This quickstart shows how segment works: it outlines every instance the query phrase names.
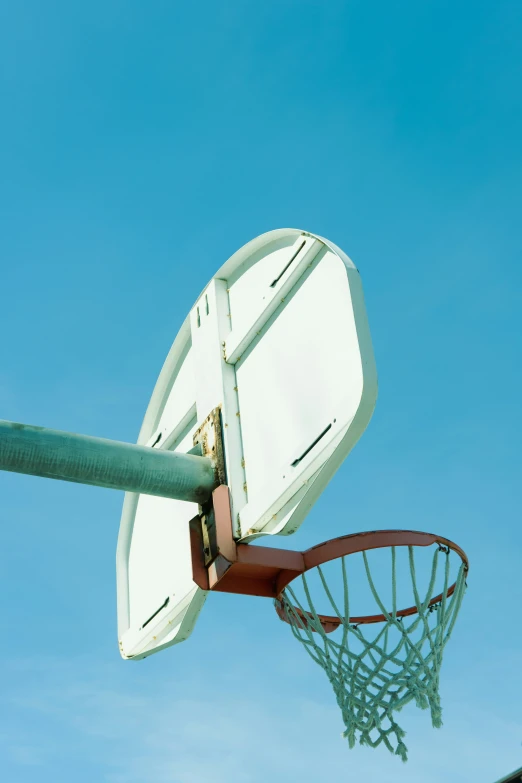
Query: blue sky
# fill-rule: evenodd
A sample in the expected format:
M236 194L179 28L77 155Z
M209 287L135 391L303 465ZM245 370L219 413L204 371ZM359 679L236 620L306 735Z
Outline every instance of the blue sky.
M135 440L154 382L179 326L210 275L244 242L269 229L292 225L327 237L346 250L361 270L381 387L376 412L365 435L291 543L299 548L354 530L397 527L435 531L461 543L471 559L468 595L445 658L441 687L445 727L432 730L427 715L410 706L401 715L411 756L407 766L383 749L347 749L337 708L327 681L275 617L270 601L211 595L190 641L140 663L121 662L116 641L114 559L122 496L116 492L0 473L2 616L0 738L0 769L8 783L61 782L154 783L335 779L490 783L522 764L520 448L522 296L520 208L522 193L522 7L518 1L405 3L290 0L190 4L94 0L90 3L0 2L0 192L1 340L0 417L128 441Z

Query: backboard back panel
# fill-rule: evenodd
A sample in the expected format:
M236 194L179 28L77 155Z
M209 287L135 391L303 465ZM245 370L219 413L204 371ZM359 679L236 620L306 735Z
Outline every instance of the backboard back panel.
M293 533L317 497L364 430L373 412L377 392L376 373L359 275L351 261L333 244L305 232L291 229L267 233L242 248L217 272L193 307L168 356L149 405L137 443L186 452L193 447L193 435L212 409L221 407L226 468L231 500L235 538L246 542L262 535ZM122 515L117 556L118 608L120 647L123 657L142 657L189 636L206 595L192 580L188 521L199 512L195 503L127 494Z

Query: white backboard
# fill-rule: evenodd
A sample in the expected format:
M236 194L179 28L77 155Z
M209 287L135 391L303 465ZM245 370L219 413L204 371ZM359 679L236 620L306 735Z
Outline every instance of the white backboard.
M349 258L332 243L301 230L284 229L266 233L244 246L221 267L200 296L178 334L159 377L139 437L140 444L186 452L193 447L193 435L212 410L221 406L226 469L236 538L246 543L262 535L293 533L369 423L377 396L376 372L359 273ZM206 595L192 580L188 521L198 513L197 504L128 493L124 502L117 553L118 614L120 649L124 657L143 657L189 636Z

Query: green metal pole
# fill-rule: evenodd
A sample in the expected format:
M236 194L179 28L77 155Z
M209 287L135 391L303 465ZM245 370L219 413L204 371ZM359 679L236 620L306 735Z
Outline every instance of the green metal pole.
M205 457L162 450L120 442L0 420L0 469L15 472L132 492L141 493L201 503L206 501L217 484L216 473L211 461Z

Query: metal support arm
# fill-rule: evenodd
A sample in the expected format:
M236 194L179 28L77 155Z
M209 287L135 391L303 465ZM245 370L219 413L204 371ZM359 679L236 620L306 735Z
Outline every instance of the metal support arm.
M127 491L202 503L209 499L212 491L218 483L215 468L208 458L60 431L0 420L0 469L8 471Z

